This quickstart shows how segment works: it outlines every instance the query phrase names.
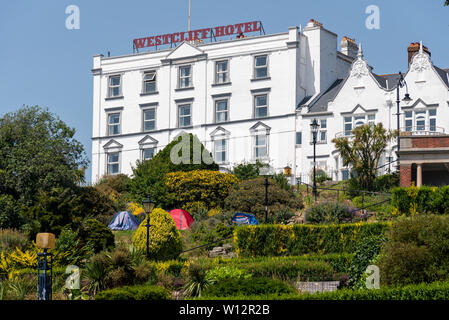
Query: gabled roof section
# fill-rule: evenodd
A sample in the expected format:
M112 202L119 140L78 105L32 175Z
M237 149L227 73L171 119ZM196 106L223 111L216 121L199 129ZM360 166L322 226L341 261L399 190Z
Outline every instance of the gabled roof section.
M252 131L261 131L265 130L266 131L270 131L271 129L272 128L260 121L259 121L249 129Z
M167 55L165 59L172 59L170 60L185 58L192 57L204 54L205 53L201 50L192 45L187 42L184 41L184 42L171 52Z
M358 104L357 105L354 109L350 110L352 111L343 112L340 114L353 114L357 112L359 108L362 111L359 113L365 113L370 112L377 111L377 109L365 109L362 105Z
M117 148L121 148L124 146L116 141L117 140L112 139L108 141L103 147L105 149Z
M210 133L210 136L225 135L230 135L230 132L222 127L223 126L218 126L215 130Z
M436 66L434 66L435 69L438 74L443 81L449 89L449 69L442 69Z
M159 141L155 139L149 135L146 135L145 137L141 139L138 143L139 145L152 144L157 144L158 142Z
M327 111L329 101L333 101L343 86L343 83L344 85L346 79L337 79L327 90L308 103L308 112L311 113L319 112L323 112Z

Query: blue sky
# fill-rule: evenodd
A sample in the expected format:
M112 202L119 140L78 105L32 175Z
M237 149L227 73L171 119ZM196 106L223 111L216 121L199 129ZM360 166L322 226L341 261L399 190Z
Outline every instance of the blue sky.
M188 0L166 0L162 1L144 0L113 1L99 0L44 0L40 1L4 0L0 9L0 115L16 110L23 105L36 105L47 107L69 125L77 129L76 138L82 142L89 158L91 150L92 114L92 56L98 53L116 55L132 53L132 40L139 37L183 31L187 30ZM341 1L319 0L308 1L290 0L265 1L259 0L192 0L192 29L218 26L261 19L266 33L286 32L289 26L305 25L312 18L323 23L324 27L338 34L340 40L345 35L362 42L366 59L378 74L393 73L407 70L407 47L410 43L422 40L431 52L434 64L449 69L449 18L449 7L443 7L443 0L424 1L420 0L347 0ZM69 5L77 5L80 10L80 30L68 30L64 24L68 15L64 12ZM380 30L370 30L365 27L365 21L368 16L365 11L369 5L377 5L380 10ZM89 168L86 173L88 182L91 174Z

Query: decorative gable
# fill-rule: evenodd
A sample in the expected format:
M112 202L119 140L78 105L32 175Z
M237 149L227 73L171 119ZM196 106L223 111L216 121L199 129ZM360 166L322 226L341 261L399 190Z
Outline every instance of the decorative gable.
M411 73L412 72L418 72L420 73L424 71L424 70L428 70L432 68L432 65L429 54L423 51L423 49L422 40L420 44L420 49L418 53L413 56L410 68Z
M182 44L177 47L177 48L167 55L165 59L166 61L171 60L176 60L190 58L196 57L200 55L204 55L204 52L201 50L192 45L187 42L183 42Z
M261 132L267 134L269 134L271 129L272 128L265 124L260 121L258 122L250 128L250 131L253 133L257 133Z
M210 133L210 135L212 139L213 140L221 138L225 138L230 136L230 132L223 128L224 127L218 126L215 130Z
M158 140L157 140L153 138L149 135L147 135L137 143L142 147L152 146L156 146L158 144Z
M102 147L106 150L116 149L120 149L124 146L116 141L117 140L112 139L110 140Z

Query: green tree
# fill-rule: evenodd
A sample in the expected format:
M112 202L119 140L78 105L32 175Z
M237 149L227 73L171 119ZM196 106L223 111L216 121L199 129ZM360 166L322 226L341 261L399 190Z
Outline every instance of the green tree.
M146 161L137 160L136 167L132 167L133 173L132 179L129 183L130 192L136 202L141 202L149 193L152 197L152 200L161 206L167 204L167 188L165 184L165 174L170 172L200 170L218 170L218 165L213 162L211 154L201 143L195 135L185 133L175 139L159 152L151 159ZM183 155L187 163L176 163Z
M83 172L82 167L88 166L88 160L85 155L82 144L74 139L75 130L69 127L55 115L37 106L24 107L15 112L5 114L0 120L0 193L9 194L26 205L32 203L38 194L38 190L50 191L53 187L69 188L73 187L79 182L83 180Z
M447 6L449 6L449 0L446 0L444 5Z
M258 160L254 163L247 162L243 162L233 167L232 173L240 180L247 180L251 179L256 178L258 177L260 173L260 169L267 165Z
M352 137L342 137L333 139L332 141L343 160L343 165L346 166L350 165L357 175L357 179L361 188L367 190L373 190L376 177L378 163L381 156L387 145L396 134L394 131L386 130L381 123L375 125L369 124L363 125L355 128L351 131Z

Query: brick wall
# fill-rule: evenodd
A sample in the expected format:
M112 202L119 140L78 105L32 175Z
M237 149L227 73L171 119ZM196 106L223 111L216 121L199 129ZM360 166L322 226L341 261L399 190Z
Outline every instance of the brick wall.
M400 186L403 187L407 187L411 186L412 176L412 169L411 165L401 165L400 168Z
M411 139L412 143L412 148L441 148L445 147L448 148L449 146L449 137L445 136L446 137L414 137Z

